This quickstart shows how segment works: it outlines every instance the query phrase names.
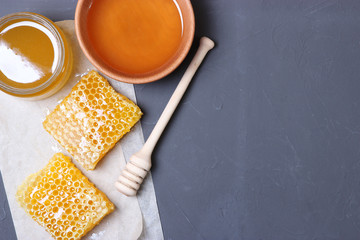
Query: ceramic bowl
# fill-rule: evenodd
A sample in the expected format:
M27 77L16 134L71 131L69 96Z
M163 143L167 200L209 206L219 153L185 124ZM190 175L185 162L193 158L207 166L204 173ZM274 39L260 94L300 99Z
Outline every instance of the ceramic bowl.
M92 3L95 0L79 0L77 4L75 15L75 27L77 36L81 49L92 64L102 73L113 79L123 82L137 84L152 82L163 78L177 68L186 56L191 46L193 40L195 29L195 21L192 6L190 0L176 0L181 12L183 20L183 35L178 49L172 57L168 59L168 61L160 67L152 71L141 74L130 74L122 72L109 66L96 52L93 46L91 45L87 31L87 15Z

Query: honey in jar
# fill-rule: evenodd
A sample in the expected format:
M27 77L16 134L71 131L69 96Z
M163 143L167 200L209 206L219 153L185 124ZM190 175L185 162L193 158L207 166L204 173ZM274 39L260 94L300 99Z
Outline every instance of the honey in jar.
M7 93L20 97L35 98L42 98L51 95L61 88L69 77L72 64L71 52L64 36L60 29L48 19L40 15L31 13L16 13L0 19L0 89Z
M183 31L183 25L181 12L176 0L94 0L89 10L87 18L87 31L91 44L102 59L105 62L113 68L127 74L144 74L155 70L167 62L176 52L180 44Z

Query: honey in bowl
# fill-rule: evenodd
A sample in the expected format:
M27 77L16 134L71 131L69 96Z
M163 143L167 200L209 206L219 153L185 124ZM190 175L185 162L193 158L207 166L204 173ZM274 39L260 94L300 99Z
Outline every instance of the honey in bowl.
M63 86L69 76L72 64L71 52L67 43L60 29L48 19L38 14L24 12L6 16L0 20L0 89L7 93L20 97L37 98L41 98L53 94Z
M156 70L166 63L177 51L181 42L183 31L183 21L181 12L178 3L174 0L93 0L87 16L87 30L90 42L104 62L113 68L126 74L144 74Z

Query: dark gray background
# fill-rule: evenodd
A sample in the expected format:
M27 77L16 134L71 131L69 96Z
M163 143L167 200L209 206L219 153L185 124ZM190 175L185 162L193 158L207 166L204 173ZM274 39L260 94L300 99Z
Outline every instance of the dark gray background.
M206 35L214 39L218 45L208 56L198 72L153 155L154 164L153 175L157 198L165 239L263 239L286 240L309 239L313 240L360 239L360 1L291 0L287 1L265 0L193 0L193 4L196 17L196 34L194 46L198 44L199 36ZM150 132L194 53L194 48L184 63L171 75L160 81L135 87L139 104L145 113L142 124L146 138ZM0 16L17 11L32 11L43 14L53 20L72 19L74 14L75 1L64 1L24 0L18 1L0 0ZM9 229L9 213L3 221L0 213L0 239L12 239ZM5 199L2 190L0 205Z

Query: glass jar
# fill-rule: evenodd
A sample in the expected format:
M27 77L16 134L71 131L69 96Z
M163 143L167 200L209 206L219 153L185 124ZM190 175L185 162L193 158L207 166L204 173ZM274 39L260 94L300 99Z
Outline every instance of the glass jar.
M41 99L52 95L62 88L70 76L73 62L71 49L69 44L60 28L55 25L51 20L41 15L28 12L19 12L0 18L0 90L8 94L15 96L33 100Z

